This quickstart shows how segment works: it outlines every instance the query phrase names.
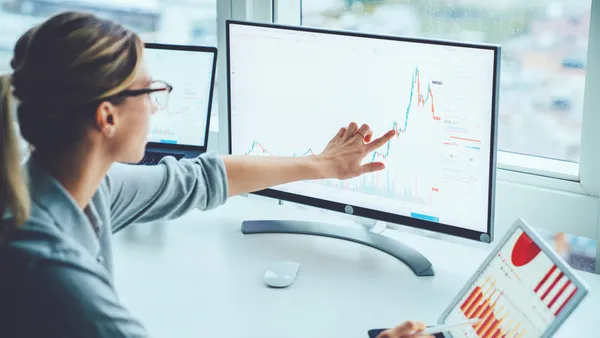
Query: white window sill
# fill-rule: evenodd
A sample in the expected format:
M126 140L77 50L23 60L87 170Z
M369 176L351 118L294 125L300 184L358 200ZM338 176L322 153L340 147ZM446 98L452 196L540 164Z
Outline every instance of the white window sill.
M577 182L579 181L579 163L574 162L570 162L553 159L520 154L501 151L499 150L497 160L497 168L505 170L559 179Z

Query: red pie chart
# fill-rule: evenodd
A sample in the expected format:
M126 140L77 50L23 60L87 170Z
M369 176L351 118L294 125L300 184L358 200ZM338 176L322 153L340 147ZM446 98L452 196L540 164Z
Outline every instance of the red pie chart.
M522 233L517 240L513 248L511 256L511 260L514 266L519 267L523 266L531 262L542 250L524 233Z

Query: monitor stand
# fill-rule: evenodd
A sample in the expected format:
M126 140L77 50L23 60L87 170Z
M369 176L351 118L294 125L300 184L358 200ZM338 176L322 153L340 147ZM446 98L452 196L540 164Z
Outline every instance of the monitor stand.
M307 221L285 220L247 220L242 223L241 230L243 234L257 234L274 233L295 234L314 235L346 240L369 246L387 253L403 262L418 276L434 276L434 270L430 261L415 249L405 244L399 242L374 231L377 228L382 229L375 225L371 228L371 231L357 227L343 226L333 224Z

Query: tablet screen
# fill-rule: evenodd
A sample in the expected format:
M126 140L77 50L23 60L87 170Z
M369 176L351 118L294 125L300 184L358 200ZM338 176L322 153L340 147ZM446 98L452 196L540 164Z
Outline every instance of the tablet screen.
M464 296L450 312L446 322L457 322L465 319L480 318L484 320L473 327L465 327L451 331L452 337L483 338L514 337L541 337L572 300L578 288L521 228L516 228L516 230L495 256L477 277Z

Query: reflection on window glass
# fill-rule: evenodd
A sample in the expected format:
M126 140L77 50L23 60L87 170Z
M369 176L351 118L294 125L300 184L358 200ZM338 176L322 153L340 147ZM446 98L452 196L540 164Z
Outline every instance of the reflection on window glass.
M499 146L501 150L577 162L579 161L582 111L591 3L591 0L544 0L534 1L500 0L491 1L481 0L302 0L302 24L309 26L387 34L447 39L474 42L485 42L501 44L503 49L499 112Z
M216 22L217 16L217 0L85 0L0 0L0 57L0 74L10 70L9 64L16 41L25 31L34 25L59 12L70 10L92 12L100 16L115 20L139 33L145 41L178 44L188 44L210 46L217 46ZM213 117L217 116L218 108L216 104L218 98L214 97Z
M588 238L576 236L564 233L554 233L540 229L536 229L542 236L566 262L576 269L589 272L594 272L596 263L597 241Z

